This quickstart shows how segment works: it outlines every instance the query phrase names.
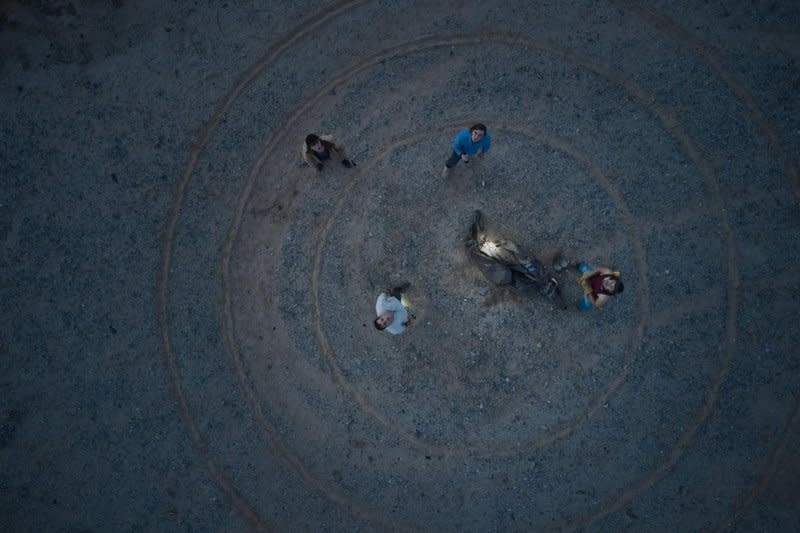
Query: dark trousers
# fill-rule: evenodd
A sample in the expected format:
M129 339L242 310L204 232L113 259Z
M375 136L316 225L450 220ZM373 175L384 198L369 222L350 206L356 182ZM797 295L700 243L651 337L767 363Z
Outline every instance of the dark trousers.
M406 291L409 288L410 284L409 282L405 282L399 286L393 287L390 295L400 300L402 293Z
M453 151L451 156L450 157L446 162L446 167L448 168L452 168L460 161L461 157L462 156L458 155L455 151Z

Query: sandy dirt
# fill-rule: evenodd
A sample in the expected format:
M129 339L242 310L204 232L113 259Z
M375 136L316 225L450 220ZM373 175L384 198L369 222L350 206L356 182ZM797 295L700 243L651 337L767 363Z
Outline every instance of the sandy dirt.
M592 2L579 3L370 1L241 3L115 2L5 2L0 9L0 214L3 318L0 423L0 513L5 531L697 531L790 531L800 529L797 263L800 259L800 33L798 3ZM626 290L605 308L582 313L573 306L582 293L573 270L555 273L570 309L560 310L540 296L491 285L469 259L464 244L475 209L483 211L490 235L514 240L548 265L556 254L621 271ZM372 327L377 293L406 281L414 325L397 337ZM347 146L356 168L327 164L319 174L300 160L301 141L309 132L330 133ZM494 143L487 156L441 174L456 132L476 122L486 123Z

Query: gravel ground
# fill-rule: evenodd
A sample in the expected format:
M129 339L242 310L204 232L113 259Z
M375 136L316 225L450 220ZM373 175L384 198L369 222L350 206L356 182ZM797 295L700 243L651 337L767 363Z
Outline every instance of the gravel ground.
M380 1L200 3L107 1L5 2L0 9L0 221L3 313L0 424L0 526L7 531L393 531L800 531L800 407L796 265L800 259L800 6L795 2L464 2ZM557 254L621 270L626 289L605 308L582 314L573 308L581 290L572 271L556 273L571 309L560 310L538 295L492 286L469 260L463 244L475 209L483 211L491 236L511 239L547 263ZM415 323L399 337L372 328L376 294L405 280ZM358 167L329 166L318 174L299 160L301 140L308 132L331 133L347 146ZM457 131L475 122L485 122L494 141L488 156L440 175Z

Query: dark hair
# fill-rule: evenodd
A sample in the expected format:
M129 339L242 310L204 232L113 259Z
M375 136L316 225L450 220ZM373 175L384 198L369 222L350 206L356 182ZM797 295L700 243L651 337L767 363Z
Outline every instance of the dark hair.
M377 317L374 322L374 325L376 329L380 331L384 330L387 326L381 326L378 321L380 318L381 317Z
M618 294L623 292L624 290L624 285L621 279L617 277L616 276L616 281L615 290L614 294Z
M485 133L487 132L487 128L484 124L480 123L476 123L469 128L470 131L479 130L484 132Z
M306 136L305 141L306 145L309 147L317 142L321 140L320 137L315 134L310 134Z

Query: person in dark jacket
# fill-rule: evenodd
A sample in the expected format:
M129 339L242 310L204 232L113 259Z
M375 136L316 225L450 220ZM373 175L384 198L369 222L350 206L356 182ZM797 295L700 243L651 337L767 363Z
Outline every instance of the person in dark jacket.
M323 170L325 161L338 161L348 169L356 165L347 155L344 146L336 143L331 135L325 135L319 136L312 133L305 138L302 149L302 156L304 161L311 167L319 171Z

